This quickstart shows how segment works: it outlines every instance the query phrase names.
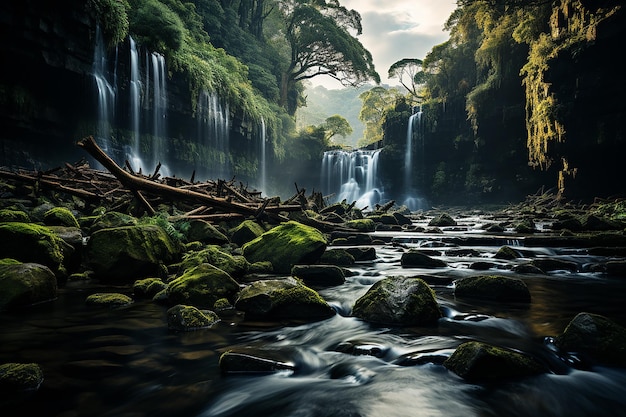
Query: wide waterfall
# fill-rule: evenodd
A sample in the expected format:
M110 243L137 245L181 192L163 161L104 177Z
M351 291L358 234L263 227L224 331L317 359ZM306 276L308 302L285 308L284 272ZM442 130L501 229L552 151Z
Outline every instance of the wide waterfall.
M424 165L424 132L423 113L421 107L409 117L407 129L404 175L404 190L405 194L403 204L413 211L425 208L426 204L424 198L419 197L419 193L416 187L416 169L421 173Z
M203 144L209 149L214 150L213 165L208 171L204 173L207 177L226 179L231 176L231 166L229 157L230 141L230 116L228 104L222 101L216 93L204 90L199 94L197 107L198 137L199 143Z
M340 202L345 199L349 204L355 201L358 208L371 208L381 200L383 196L377 178L378 161L380 150L358 150L350 152L336 150L324 152L321 175L322 185L322 192L326 195L333 195L333 202Z
M116 94L115 81L109 70L107 59L105 44L99 25L96 29L96 41L94 51L93 74L97 89L98 99L97 110L98 108L98 123L96 136L96 140L101 148L106 151L109 149L111 136L111 124L112 126L115 110L115 98Z

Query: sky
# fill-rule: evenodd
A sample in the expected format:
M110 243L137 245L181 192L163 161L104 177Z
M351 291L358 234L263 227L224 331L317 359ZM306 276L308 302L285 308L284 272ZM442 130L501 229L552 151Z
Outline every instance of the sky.
M372 55L375 67L381 78L383 84L398 85L397 79L389 80L387 76L387 70L395 62L405 58L414 58L423 59L433 46L443 43L448 39L449 33L443 30L443 25L456 7L456 0L341 0L340 2L344 7L358 11L362 18L363 33L358 38L365 48L369 50ZM329 77L316 77L312 79L313 86L322 85L328 88L341 88L341 85Z

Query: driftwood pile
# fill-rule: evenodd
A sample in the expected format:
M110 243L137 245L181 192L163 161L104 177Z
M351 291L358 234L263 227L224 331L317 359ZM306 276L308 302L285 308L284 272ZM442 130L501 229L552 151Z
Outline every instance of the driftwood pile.
M46 171L37 171L11 170L0 167L0 178L29 185L35 190L51 190L75 196L94 204L106 205L114 209L131 207L131 203L147 214L154 215L159 204L175 204L182 217L217 221L249 217L279 222L287 220L285 213L307 209L313 204L323 208L324 199L318 192L307 198L304 189L296 189L296 194L291 198L281 203L279 198L262 198L261 193L255 190L249 190L243 184L224 180L197 182L192 179L188 181L180 178L170 177L160 178L159 167L150 175L134 172L127 162L124 169L116 164L96 143L90 135L76 144L86 151L109 172L92 168L84 160L74 164L69 164Z

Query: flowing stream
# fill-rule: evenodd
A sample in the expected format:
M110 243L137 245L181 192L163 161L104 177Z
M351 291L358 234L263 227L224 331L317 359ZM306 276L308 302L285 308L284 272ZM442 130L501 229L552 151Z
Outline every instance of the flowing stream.
M443 229L443 233L375 232L377 260L358 263L349 268L353 273L342 286L320 289L320 293L339 313L330 319L312 322L251 322L238 314L226 315L211 329L182 333L167 330L166 307L144 300L120 309L90 308L83 303L88 294L105 291L130 292L128 287L109 288L92 283L72 283L61 289L57 300L17 312L1 313L0 362L38 362L46 376L41 388L28 401L4 406L2 416L117 416L149 417L214 416L368 416L610 416L626 414L626 369L596 366L582 370L557 357L550 343L580 311L601 314L623 325L626 321L623 297L626 281L593 271L589 266L607 260L582 249L526 247L524 239L509 232L489 236L480 227L483 217L467 217L456 227ZM434 327L394 327L375 326L350 316L352 305L373 283L389 275L422 276L433 287L444 316ZM473 261L488 261L495 265L488 273L514 276L504 265L508 262L518 262L539 257L552 257L576 262L581 272L555 271L545 275L518 275L529 287L533 302L522 305L455 299L452 280L480 272L467 268ZM532 354L549 366L552 372L537 376L494 383L468 383L440 364L462 341L478 340ZM296 371L264 375L221 375L218 362L220 354L230 349L248 349L260 356L280 357L296 365ZM399 264L402 251L412 247L435 250L449 266L436 269L404 268ZM512 261L495 260L492 255L504 244L515 245L525 258Z

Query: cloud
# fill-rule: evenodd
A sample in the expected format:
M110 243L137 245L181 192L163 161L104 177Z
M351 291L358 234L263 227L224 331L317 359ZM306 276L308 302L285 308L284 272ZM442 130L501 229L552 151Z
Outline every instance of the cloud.
M381 82L396 85L397 81L387 79L387 70L395 62L404 58L416 58L423 59L432 47L446 41L450 34L442 29L444 24L456 6L456 0L344 0L340 3L347 8L354 9L360 13L362 18L363 34L357 38L372 55L375 67L381 78ZM314 85L322 84L330 88L339 88L338 83L334 85L333 80L312 79Z

